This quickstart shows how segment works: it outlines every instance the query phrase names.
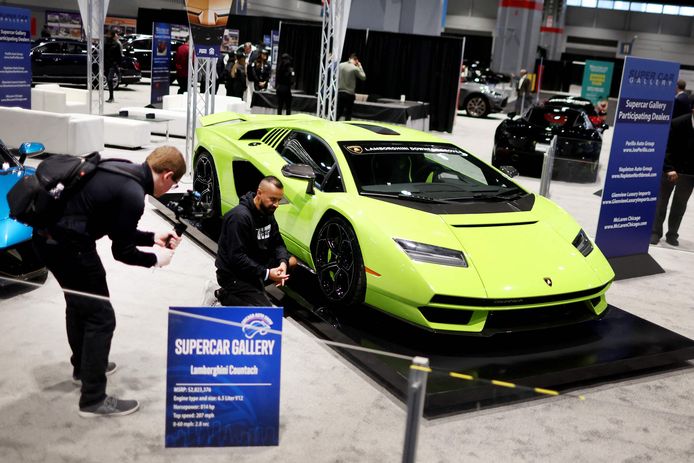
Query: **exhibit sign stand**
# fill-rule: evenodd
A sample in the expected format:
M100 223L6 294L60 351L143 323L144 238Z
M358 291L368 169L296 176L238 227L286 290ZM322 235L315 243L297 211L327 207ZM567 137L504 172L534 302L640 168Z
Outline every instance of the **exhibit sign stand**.
M164 23L154 22L152 33L151 74L150 94L151 93L150 103L158 108L162 108L163 97L169 94L170 76L171 44L171 29L170 24Z
M165 447L177 447L278 446L281 350L281 334L284 309L276 307L170 307L169 312L168 327Z
M583 77L581 91L581 97L589 99L593 104L597 104L599 101L608 99L610 92L614 63L601 61L586 60Z
M618 279L649 275L665 272L648 253L669 130L674 100L674 88L679 69L679 63L630 57L625 60L608 167L602 194L600 213L595 241L610 262Z
M30 54L30 10L3 6L0 10L0 106L10 106L31 109L31 86L32 78Z

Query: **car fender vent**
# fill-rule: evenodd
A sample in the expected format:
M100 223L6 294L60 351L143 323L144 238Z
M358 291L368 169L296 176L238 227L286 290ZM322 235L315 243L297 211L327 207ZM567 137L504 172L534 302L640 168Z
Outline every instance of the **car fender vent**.
M290 133L290 129L282 128L277 128L269 131L261 140L263 142L276 149L282 140Z
M240 137L240 140L260 140L268 133L268 129L255 129L257 130L252 130L245 133Z

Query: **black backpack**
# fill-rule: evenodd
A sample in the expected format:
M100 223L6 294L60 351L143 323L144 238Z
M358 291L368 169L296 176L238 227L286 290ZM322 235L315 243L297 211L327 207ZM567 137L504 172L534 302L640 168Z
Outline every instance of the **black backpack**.
M10 217L20 222L35 228L46 228L56 223L62 215L67 201L93 176L97 169L105 170L123 175L136 180L140 180L135 174L119 167L115 161L131 163L125 160L102 160L96 151L83 157L61 154L53 155L40 163L34 175L25 176L20 180L8 191L7 196L10 212Z

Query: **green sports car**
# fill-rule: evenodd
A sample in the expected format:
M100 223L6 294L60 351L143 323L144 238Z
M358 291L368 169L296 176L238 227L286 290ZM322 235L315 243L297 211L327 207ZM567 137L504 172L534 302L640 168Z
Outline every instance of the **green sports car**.
M501 171L491 167L464 150L433 135L398 126L361 122L332 122L306 115L280 116L219 113L202 118L194 154L194 188L219 216L226 212L247 192L256 189L260 178L273 174L284 183L285 200L275 212L287 249L316 273L321 292L331 304L346 306L363 303L408 322L435 331L486 334L569 324L601 317L607 308L605 293L615 277L609 263L572 217L550 200L524 190Z

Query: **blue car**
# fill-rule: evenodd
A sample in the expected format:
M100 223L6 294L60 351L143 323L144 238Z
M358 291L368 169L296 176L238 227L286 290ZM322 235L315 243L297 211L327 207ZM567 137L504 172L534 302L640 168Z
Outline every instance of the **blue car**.
M0 287L12 282L8 279L28 280L44 282L48 272L36 255L31 242L32 232L31 228L14 220L9 217L9 207L6 198L8 192L22 177L34 174L35 169L23 165L27 155L41 154L45 147L39 143L25 143L20 146L19 153L19 159L12 154L0 140L0 278Z

